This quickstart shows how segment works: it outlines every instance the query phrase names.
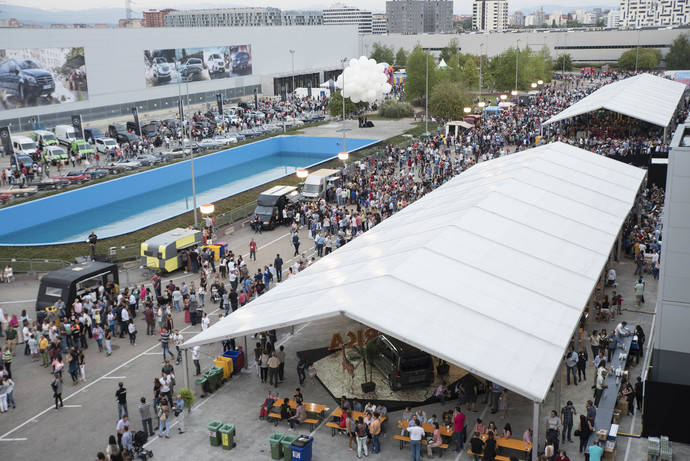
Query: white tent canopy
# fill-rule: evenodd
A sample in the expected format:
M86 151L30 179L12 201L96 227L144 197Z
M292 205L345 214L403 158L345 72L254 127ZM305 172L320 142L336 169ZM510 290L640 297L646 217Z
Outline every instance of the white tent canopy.
M559 142L478 164L334 252L184 343L186 348L274 328L343 315L386 333L480 376L492 380L534 401L543 401L582 312L603 268L622 225L631 208L645 171Z
M685 84L649 74L640 74L604 86L544 122L545 125L570 118L590 112L603 109L618 113L659 126L664 127L669 125L680 100L686 88Z
M441 60L438 65L439 68L443 69L448 68L448 66L445 61L446 60L442 59Z

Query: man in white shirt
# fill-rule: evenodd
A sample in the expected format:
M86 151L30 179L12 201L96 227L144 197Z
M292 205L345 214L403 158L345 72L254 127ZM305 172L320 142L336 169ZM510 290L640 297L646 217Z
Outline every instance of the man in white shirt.
M424 429L420 426L415 425L414 420L410 420L410 421L406 430L409 434L410 438L410 444L412 455L412 461L420 461L420 457L421 441L425 434Z
M210 325L210 320L205 312L203 314L201 322L202 331L203 331L207 330Z
M627 326L627 322L623 321L616 326L615 331L616 337L617 335L620 339L621 338L630 334L626 327Z
M616 272L614 268L610 268L607 274L607 285L610 286L615 286L616 284Z

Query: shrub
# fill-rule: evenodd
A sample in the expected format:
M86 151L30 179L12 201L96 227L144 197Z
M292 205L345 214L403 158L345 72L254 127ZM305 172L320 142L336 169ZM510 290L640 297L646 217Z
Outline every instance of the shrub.
M413 106L407 102L400 102L392 100L386 100L380 107L378 113L381 117L394 119L398 119L406 117L411 117L414 112Z

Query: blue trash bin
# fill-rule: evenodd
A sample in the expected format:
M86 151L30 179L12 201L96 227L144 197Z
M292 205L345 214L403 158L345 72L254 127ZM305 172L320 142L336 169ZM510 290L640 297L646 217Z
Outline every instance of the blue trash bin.
M233 362L233 374L239 373L244 364L240 357L242 355L242 351L229 350L223 353L223 357L231 358Z
M302 435L296 439L290 446L292 453L292 461L311 461L312 453L313 437L306 435Z

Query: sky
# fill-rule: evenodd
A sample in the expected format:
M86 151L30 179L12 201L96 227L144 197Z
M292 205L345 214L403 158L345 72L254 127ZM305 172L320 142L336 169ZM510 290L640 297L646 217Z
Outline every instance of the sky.
M209 0L202 0L198 2L171 0L136 0L132 1L134 10L141 10L153 8L170 8L192 9L198 4L203 8L230 6L270 6L285 9L313 9L320 10L337 2L333 0L258 0L232 0L228 2ZM124 0L91 0L87 2L80 0L61 0L58 4L53 0L7 0L3 3L14 5L45 9L67 9L78 10L88 8L99 8L124 7ZM563 10L570 10L575 3L578 7L599 6L605 6L614 7L618 5L618 0L571 0L567 1L551 0L550 5L563 5ZM385 0L346 0L341 3L376 12L385 12ZM509 0L509 10L514 10L540 6L545 2L538 0ZM454 5L455 14L465 13L469 14L472 10L472 0L455 0Z

